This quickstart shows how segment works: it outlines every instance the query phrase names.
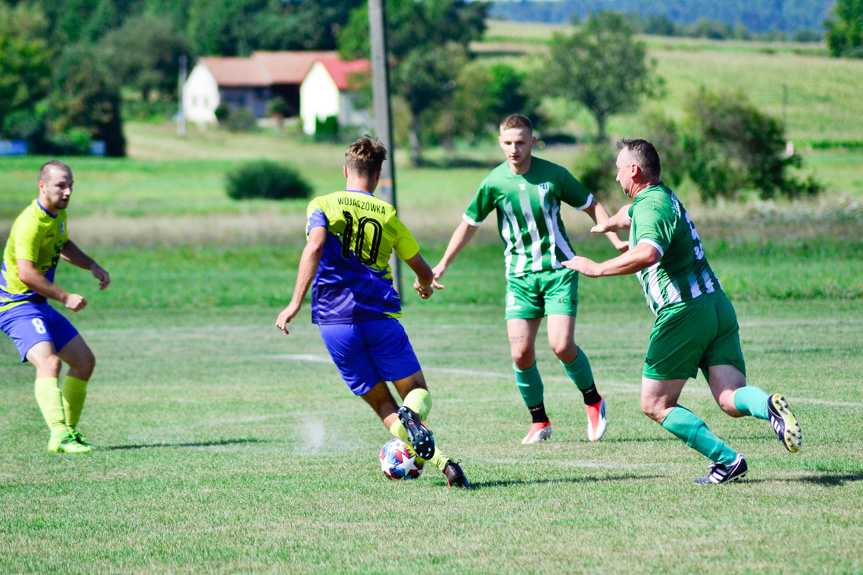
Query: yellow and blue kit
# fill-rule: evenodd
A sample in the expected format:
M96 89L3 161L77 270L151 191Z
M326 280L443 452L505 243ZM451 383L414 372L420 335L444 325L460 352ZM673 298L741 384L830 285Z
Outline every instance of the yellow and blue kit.
M354 323L401 316L400 298L393 285L389 261L393 251L402 260L410 259L419 252L419 246L407 228L398 218L394 207L368 193L359 191L343 191L316 198L309 203L307 234L315 227L326 227L327 235L321 260L312 288L312 322L318 324Z
M43 208L35 199L16 219L10 231L0 270L0 328L15 341L23 362L31 346L42 341L51 341L58 351L79 333L68 320L47 303L47 298L36 293L19 279L17 261L21 259L33 262L36 269L50 281L54 281L55 272L63 248L69 237L66 222L66 211L62 210L55 216Z
M318 325L326 347L349 388L357 395L364 395L382 380L393 381L405 378L420 370L420 365L404 330L396 318L401 316L400 298L393 285L389 260L393 251L402 260L410 259L419 253L419 247L409 231L397 217L395 209L389 204L365 192L348 190L316 198L308 206L307 235L314 227L326 227L327 234L320 262L312 287L312 321Z

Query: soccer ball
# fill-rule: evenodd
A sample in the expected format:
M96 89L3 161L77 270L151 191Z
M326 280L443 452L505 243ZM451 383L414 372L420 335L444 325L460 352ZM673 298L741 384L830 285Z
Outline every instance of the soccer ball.
M388 478L396 480L401 479L414 479L419 477L422 471L424 462L422 459L418 459L416 453L411 446L400 439L394 438L386 443L381 450L379 458L383 474Z

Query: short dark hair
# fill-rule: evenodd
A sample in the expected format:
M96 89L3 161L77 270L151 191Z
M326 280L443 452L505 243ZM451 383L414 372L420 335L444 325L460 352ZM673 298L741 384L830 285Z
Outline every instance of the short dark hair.
M364 136L356 141L348 147L345 153L345 166L353 173L367 177L372 177L376 175L381 171L381 167L387 156L387 150L379 139L373 139L369 136Z
M648 179L661 178L661 164L659 155L654 146L649 141L642 139L622 139L616 144L619 150L625 149L629 151L635 163Z
M519 128L526 129L532 133L533 131L532 124L529 118L520 114L511 114L502 120L500 126L500 130L505 130L515 128Z
M44 182L48 177L51 170L55 169L61 169L71 173L71 168L66 164L58 160L52 160L44 164L43 164L39 171L38 176L38 181Z

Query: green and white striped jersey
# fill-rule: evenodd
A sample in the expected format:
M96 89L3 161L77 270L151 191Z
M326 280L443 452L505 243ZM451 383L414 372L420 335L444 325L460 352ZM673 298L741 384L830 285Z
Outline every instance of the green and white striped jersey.
M571 259L576 254L571 246L560 215L561 201L581 211L591 205L593 197L580 182L563 167L533 156L530 168L526 174L516 175L511 172L507 161L494 168L482 182L472 202L468 207L463 217L469 225L478 226L492 211L496 211L500 236L505 244L506 273L508 277L522 276L527 273L545 271L562 268L562 262Z
M636 276L643 289L649 307L656 315L664 306L693 300L703 295L722 291L722 286L707 261L700 238L690 217L673 191L661 183L643 190L636 196L628 213L632 219L629 241L630 248L645 242L655 247L662 257L656 264L636 273Z

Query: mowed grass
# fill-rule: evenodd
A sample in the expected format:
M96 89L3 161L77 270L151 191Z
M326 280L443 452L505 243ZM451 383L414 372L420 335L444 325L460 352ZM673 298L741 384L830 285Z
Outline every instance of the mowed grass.
M555 433L551 441L531 448L518 444L530 423L513 381L502 316L503 281L497 244L472 245L447 276L447 289L426 303L408 297L404 322L426 373L435 403L429 422L442 449L461 461L475 488L467 492L445 488L443 476L430 465L416 482L389 482L378 471L377 454L389 435L368 407L344 387L305 309L284 338L272 324L291 288L300 244L104 249L95 253L114 273L115 284L98 294L86 273L62 267L57 281L88 296L92 305L72 318L100 358L81 427L102 449L88 456L55 456L44 451L47 436L32 395L32 367L20 365L10 340L0 340L0 434L11 441L0 457L0 573L190 573L213 572L369 573L696 572L860 572L862 471L861 450L863 313L857 297L844 297L824 280L794 273L813 264L811 257L785 253L750 267L731 245L711 259L736 303L751 384L788 395L804 429L805 450L795 456L784 451L765 421L724 417L712 401L703 379L689 383L681 401L748 459L751 470L745 482L721 487L697 487L691 480L704 472L707 461L640 414L638 396L640 367L652 319L632 278L582 281L577 340L590 356L600 390L608 398L610 427L602 443L586 441L582 399L540 337L539 358ZM863 277L859 262L837 248L825 269ZM584 254L608 255L601 241L578 238ZM783 298L782 286L809 285L808 299ZM432 243L425 251L434 260L444 246Z

